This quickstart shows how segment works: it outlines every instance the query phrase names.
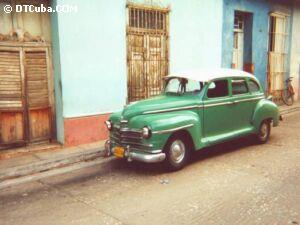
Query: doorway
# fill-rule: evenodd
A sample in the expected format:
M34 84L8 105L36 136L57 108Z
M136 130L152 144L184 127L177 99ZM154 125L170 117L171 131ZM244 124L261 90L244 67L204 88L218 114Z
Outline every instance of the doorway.
M244 68L244 17L242 13L237 13L236 11L234 19L234 37L233 56L233 61L232 63L234 68L241 70L245 69Z
M287 37L286 26L287 20L286 16L279 14L274 13L270 14L269 31L269 39L268 62L268 74L267 78L268 84L268 93L273 95L275 100L280 100L281 93L284 88L284 80L286 76L287 72L286 67L286 56L287 58L286 49L286 43Z
M254 66L252 58L252 42L253 20L253 14L249 12L235 11L234 17L234 21L233 44L233 49L232 68L233 68L246 71L252 73L254 73Z
M0 3L0 90L0 149L39 143L42 142L47 142L55 137L55 130L54 123L55 119L52 69L51 42L51 19L49 13L35 12L13 12L9 14L3 11L4 5L10 5L14 8L18 5L32 4L38 6L42 3L45 7L51 5L49 0L5 0Z
M50 46L22 46L18 47L14 46L7 46L1 45L0 48L0 149L23 145L30 143L49 141L53 136L53 95L52 91L53 89L51 81L52 80L50 68L50 57L49 52Z

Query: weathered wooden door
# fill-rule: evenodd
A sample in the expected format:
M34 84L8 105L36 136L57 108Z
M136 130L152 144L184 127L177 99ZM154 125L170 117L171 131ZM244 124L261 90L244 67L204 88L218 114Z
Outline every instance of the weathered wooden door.
M51 91L52 89L49 82L51 79L48 48L8 47L0 47L0 148L2 148L40 141L46 141L52 138L52 113L53 109L50 103L52 100Z
M162 80L163 76L167 75L168 71L167 67L166 42L166 37L162 35L146 35L145 39L146 38L148 45L146 49L146 53L145 68L147 80L146 81L146 85L147 89L146 94L146 98L154 96L160 94L162 90L163 84Z
M49 86L48 80L50 79L49 72L49 64L47 54L47 49L24 49L24 62L25 72L26 88L25 86L26 94L26 105L28 117L28 140L31 142L36 141L49 140L51 137L51 110L49 98Z
M168 9L148 8L146 7L142 8L132 5L128 5L128 20L129 18L127 29L127 57L128 79L128 101L131 102L151 97L161 93L163 83L162 78L168 74L168 28L167 24L168 18Z
M143 98L146 94L145 89L146 79L146 74L144 70L144 36L142 35L128 35L128 41L130 48L128 51L128 75L129 73L128 80L128 97L130 102L138 100Z
M287 21L285 16L273 13L270 16L269 46L268 63L268 92L273 95L275 100L279 100L281 97L281 92L284 88L284 79L286 76L287 71L286 68L286 47L287 49L286 42L287 35L286 28L286 23Z

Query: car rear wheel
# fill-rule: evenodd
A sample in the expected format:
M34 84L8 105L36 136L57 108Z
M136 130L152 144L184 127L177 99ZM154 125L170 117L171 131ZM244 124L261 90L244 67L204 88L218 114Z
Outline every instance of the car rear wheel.
M185 139L181 137L178 136L180 135L174 135L174 136L170 138L166 146L165 147L166 158L165 163L168 169L172 171L176 171L182 169L186 164L188 160L189 156L189 151L188 146L186 143Z
M269 139L271 131L271 124L269 120L265 120L261 123L258 134L257 135L257 139L258 143L262 144L266 143Z

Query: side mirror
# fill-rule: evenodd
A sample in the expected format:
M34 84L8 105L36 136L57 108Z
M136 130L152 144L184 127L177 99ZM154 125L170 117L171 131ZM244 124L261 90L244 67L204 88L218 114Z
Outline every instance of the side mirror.
M214 82L212 82L211 84L210 82L208 89L212 89L216 88L216 86Z

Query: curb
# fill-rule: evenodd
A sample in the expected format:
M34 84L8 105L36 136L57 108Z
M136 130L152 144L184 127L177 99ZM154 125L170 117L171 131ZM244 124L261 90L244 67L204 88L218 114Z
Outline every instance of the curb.
M43 160L33 163L25 165L19 166L14 167L0 170L0 183L1 183L6 180L34 174L37 173L44 172L52 169L64 167L71 165L76 163L89 161L104 156L104 153L103 148L99 149L100 148L95 148L93 149L85 150L84 153L80 152L72 154L70 154L66 156L60 156L49 159Z
M280 114L283 115L289 114L295 112L300 111L300 107L292 107L294 108L289 108L280 110Z
M59 175L71 172L85 168L91 167L97 165L108 163L114 159L110 157L108 158L100 158L93 160L75 163L61 168L54 168L51 170L46 171L37 173L36 174L28 175L17 178L4 180L5 181L0 181L0 190L13 187L17 185L35 181L52 176Z

